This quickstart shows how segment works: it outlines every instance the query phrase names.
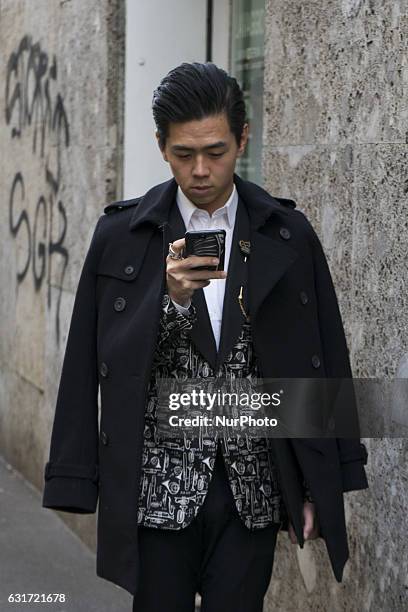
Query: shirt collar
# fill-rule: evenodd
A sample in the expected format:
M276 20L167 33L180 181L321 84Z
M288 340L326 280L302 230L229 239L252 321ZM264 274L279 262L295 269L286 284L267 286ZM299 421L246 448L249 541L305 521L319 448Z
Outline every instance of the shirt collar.
M212 218L216 218L225 215L229 227L232 228L234 224L238 201L238 194L235 183L233 185L233 189L230 196L224 205L212 213ZM185 225L186 229L188 228L193 213L200 210L184 193L178 185L176 196L177 203Z

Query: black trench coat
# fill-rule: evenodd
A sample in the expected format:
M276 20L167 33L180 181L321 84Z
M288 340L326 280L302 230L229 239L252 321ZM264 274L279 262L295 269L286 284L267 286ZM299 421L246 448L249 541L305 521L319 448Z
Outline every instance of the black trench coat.
M137 514L143 440L145 401L157 336L162 296L165 290L165 266L169 237L166 223L170 207L175 201L177 183L173 178L152 188L143 197L108 205L98 220L79 280L60 379L42 502L43 507L74 513L94 513L98 506L96 574L135 594L138 579ZM351 371L343 327L329 270L320 242L305 216L292 201L273 197L260 187L235 175L234 179L239 195L247 207L250 219L249 298L254 348L263 377L320 377L351 377ZM367 451L359 439L283 438L272 440L285 503L299 543L303 548L301 469L314 497L321 530L336 579L341 583L344 566L349 556L342 492L368 488L364 465L367 461ZM98 410L98 388L101 399L100 421Z

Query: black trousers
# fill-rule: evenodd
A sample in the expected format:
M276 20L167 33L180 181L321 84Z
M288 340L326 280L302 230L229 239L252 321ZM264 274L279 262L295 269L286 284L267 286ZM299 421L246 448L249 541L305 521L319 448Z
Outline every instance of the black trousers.
M195 593L200 593L202 600L201 612L262 612L264 596L267 590L272 572L276 540L280 525L273 524L263 529L251 531L246 528L236 509L221 451L218 446L214 472L206 498L195 519L185 528L178 530L169 530L144 527L139 527L139 545L140 565L139 586L133 600L133 612L195 612Z

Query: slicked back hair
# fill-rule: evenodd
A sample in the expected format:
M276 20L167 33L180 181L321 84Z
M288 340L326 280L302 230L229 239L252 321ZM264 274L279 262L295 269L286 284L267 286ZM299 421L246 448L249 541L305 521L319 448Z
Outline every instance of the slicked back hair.
M169 132L169 123L181 123L193 120L198 120L225 112L231 132L233 133L239 146L244 125L246 121L246 109L242 91L236 79L228 75L228 73L211 62L201 63L196 62L190 63L185 62L168 72L153 93L152 106L154 120L159 134L159 147L164 148Z

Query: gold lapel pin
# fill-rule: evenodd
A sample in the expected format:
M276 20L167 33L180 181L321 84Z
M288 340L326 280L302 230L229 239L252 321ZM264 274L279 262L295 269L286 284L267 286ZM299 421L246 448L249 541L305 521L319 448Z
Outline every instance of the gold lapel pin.
M239 245L241 252L244 256L244 260L246 263L247 257L248 255L249 257L250 251L250 241L240 240L239 243Z
M250 241L240 240L239 243L240 250L244 258L244 262L246 262L247 258L250 254ZM246 320L249 322L250 318L245 309L243 303L243 286L241 285L238 297L239 306Z

